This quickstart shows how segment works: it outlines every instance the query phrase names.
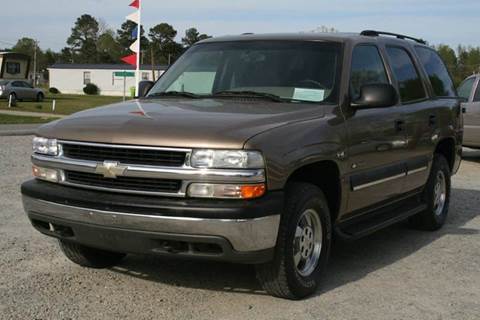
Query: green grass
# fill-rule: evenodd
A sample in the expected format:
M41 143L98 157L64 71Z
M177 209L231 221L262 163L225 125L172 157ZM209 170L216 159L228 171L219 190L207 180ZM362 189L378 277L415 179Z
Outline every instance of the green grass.
M95 96L79 95L72 95L60 94L56 95L48 94L43 102L22 101L18 101L16 107L12 107L10 110L39 112L52 113L52 102L54 98L56 101L56 107L54 113L58 114L67 115L83 110L91 108L123 101L122 97ZM0 109L8 109L8 100L0 100Z
M0 114L0 124L27 124L44 123L52 121L56 119L57 118L38 117L22 116L12 115Z

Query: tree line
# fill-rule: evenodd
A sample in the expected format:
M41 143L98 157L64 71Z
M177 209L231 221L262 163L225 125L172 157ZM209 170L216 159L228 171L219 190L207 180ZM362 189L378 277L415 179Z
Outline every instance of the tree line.
M102 19L98 19L88 14L84 14L77 19L66 42L67 46L58 52L48 49L44 51L39 48L37 42L30 38L21 38L10 50L32 56L35 48L37 49L37 67L40 72L44 72L47 78L46 68L55 63L120 63L121 57L131 54L128 48L133 42L135 38L132 34L136 27L135 23L128 21L124 22L118 30L111 29ZM142 26L141 35L141 46L142 50L141 59L142 64L155 64L166 65L173 62L187 49L196 42L211 37L201 33L194 27L187 29L180 42L176 41L178 33L173 26L167 23L160 23L149 29L147 35ZM455 49L447 45L434 46L445 62L457 86L464 79L471 74L480 72L480 47L473 47L459 46ZM311 32L331 32L336 30L331 28L322 27Z
M131 21L125 21L117 31L110 28L102 19L98 19L88 14L84 14L77 19L66 42L67 46L57 52L50 49L42 50L34 39L26 37L20 39L10 50L14 52L23 53L32 57L36 47L37 63L37 70L46 74L46 69L51 65L57 63L89 63L93 64L102 63L121 63L121 57L131 54L129 48L137 36L133 34L137 25ZM166 65L173 62L187 49L198 41L209 38L207 34L202 34L194 27L187 29L179 44L176 40L178 32L173 26L167 23L161 23L150 28L146 36L143 25L141 31L141 64Z

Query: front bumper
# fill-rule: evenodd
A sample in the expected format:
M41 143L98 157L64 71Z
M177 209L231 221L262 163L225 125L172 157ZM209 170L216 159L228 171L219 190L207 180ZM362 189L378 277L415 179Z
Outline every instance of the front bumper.
M34 227L44 234L90 246L118 252L161 254L250 263L260 263L272 259L280 221L280 198L277 194L273 199L260 199L255 203L244 201L234 201L206 202L210 207L200 206L201 201L189 202L184 200L156 198L154 206L151 198L111 194L89 191L37 181L30 181L22 185L23 201L24 207ZM136 198L138 206L133 208ZM242 214L247 209L250 214ZM263 210L257 212L253 208Z

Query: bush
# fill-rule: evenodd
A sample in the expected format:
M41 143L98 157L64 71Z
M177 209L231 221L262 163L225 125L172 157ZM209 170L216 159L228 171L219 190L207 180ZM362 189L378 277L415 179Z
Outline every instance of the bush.
M83 90L85 94L90 95L98 95L100 90L99 89L95 84L90 83L85 86Z
M53 87L51 87L50 89L49 87L49 92L53 94L60 94L60 92L57 88Z

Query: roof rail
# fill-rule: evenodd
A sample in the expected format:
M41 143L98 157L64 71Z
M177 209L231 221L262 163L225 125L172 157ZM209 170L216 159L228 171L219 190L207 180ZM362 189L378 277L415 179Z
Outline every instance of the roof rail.
M366 36L370 36L375 37L383 35L393 36L399 39L401 39L406 40L404 39L412 40L418 43L422 44L426 44L428 43L424 40L404 35L388 32L379 31L371 30L365 30L360 33L360 35Z

